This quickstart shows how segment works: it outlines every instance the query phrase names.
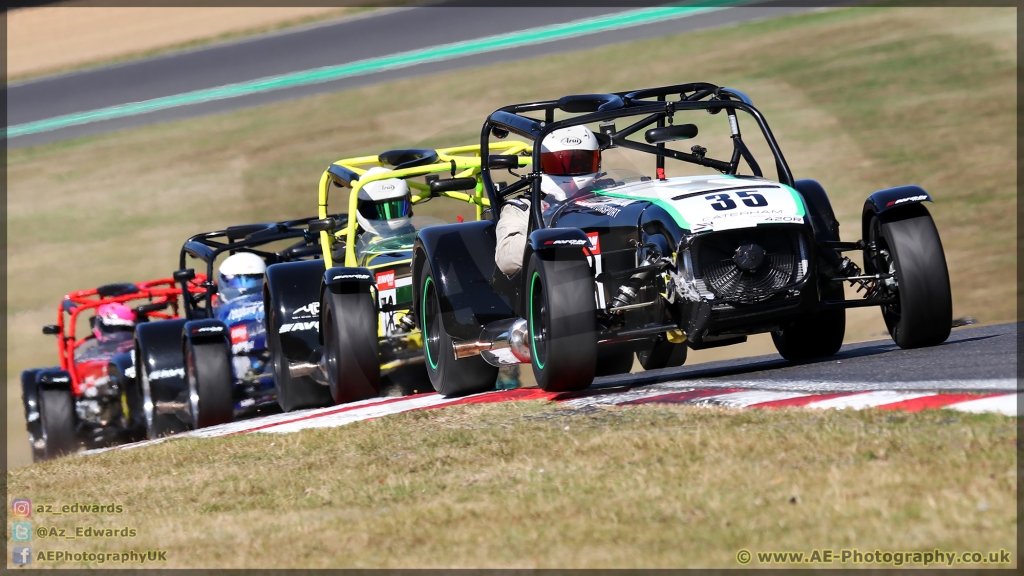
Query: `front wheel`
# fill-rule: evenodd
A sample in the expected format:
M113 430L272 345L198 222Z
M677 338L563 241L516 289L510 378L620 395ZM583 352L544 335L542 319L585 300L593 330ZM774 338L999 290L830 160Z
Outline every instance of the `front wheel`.
M531 348L531 362L536 381L543 390L557 392L581 390L589 387L594 378L597 364L597 341L594 302L590 296L594 293L594 280L592 271L581 250L578 254L570 250L553 250L532 254L527 271L528 323Z
M908 349L940 344L949 337L952 325L952 304L948 271L939 235L930 214L923 205L918 204L902 208L894 214L873 215L868 226L868 245L875 249L865 251L865 270L867 274L886 273L895 275L895 281L889 282L889 289L897 295L898 303L882 307L883 317L892 338L900 348Z
M46 461L76 451L78 447L78 441L75 432L75 414L74 399L70 389L43 389L38 390L38 399L40 411L40 426L43 442L42 456Z
M267 346L271 361L271 366L275 382L277 403L285 413L298 409L323 406L332 404L332 397L328 388L318 383L310 377L306 376L291 377L289 362L282 345L280 331L282 323L273 305L268 303L264 309L270 311L267 323Z
M380 379L379 346L376 311L371 294L360 285L341 285L335 293L331 287L325 288L321 305L324 352L330 391L334 403L339 404L372 398L379 395Z
M234 377L230 361L230 356L225 344L218 342L195 343L188 340L185 345L186 374L189 392L189 404L192 428L197 429L232 422L234 402L232 392Z
M780 355L788 361L797 361L830 356L840 351L845 335L845 308L823 310L806 315L771 333L772 339ZM845 298L842 282L832 282L823 277L821 290L822 300L841 300Z
M435 391L446 397L460 396L494 390L499 369L489 364L480 356L458 359L455 356L453 340L444 327L440 304L440 293L431 270L426 266L418 281L421 291L419 319L423 334L425 362L430 381Z

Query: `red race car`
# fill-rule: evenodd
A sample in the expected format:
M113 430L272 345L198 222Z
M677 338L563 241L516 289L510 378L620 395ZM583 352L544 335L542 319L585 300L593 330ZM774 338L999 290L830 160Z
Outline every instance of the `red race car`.
M144 438L146 429L142 400L134 384L134 332L137 324L177 318L182 291L171 278L134 284L110 284L65 295L58 309L58 324L43 326L43 334L57 336L60 367L28 369L22 372L21 379L26 420L34 461L47 460L79 449L100 447ZM189 283L189 292L204 293L205 276L200 275ZM88 315L88 330L77 321Z

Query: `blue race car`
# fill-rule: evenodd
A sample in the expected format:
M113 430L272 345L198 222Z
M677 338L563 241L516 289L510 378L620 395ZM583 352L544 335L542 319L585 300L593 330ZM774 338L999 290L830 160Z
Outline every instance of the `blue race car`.
M184 243L180 255L179 270L174 273L174 280L184 286L196 278L195 269L187 267L191 260L198 260L204 265L207 280L200 284L205 290L185 298L185 318L140 326L136 333L137 382L145 409L148 436L152 438L229 422L277 407L277 393L267 341L263 292L264 272L269 264L322 258L318 231L308 229L313 217L299 220L234 226L223 230L195 235ZM291 323L318 322L318 310L295 310ZM329 388L323 383L311 382L313 390L322 391L319 405L331 404Z

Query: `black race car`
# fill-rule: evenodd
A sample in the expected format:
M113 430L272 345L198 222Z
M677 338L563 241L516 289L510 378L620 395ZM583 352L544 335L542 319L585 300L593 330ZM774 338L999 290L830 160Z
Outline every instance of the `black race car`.
M262 291L227 301L218 294L216 267L221 257L241 252L254 253L269 264L321 258L319 234L308 229L313 217L290 221L233 226L223 230L194 235L181 248L179 268L172 277L183 287L194 286L197 273L187 265L195 258L203 265L206 280L199 284L204 290L185 298L185 318L140 325L135 336L139 393L143 399L147 432L150 438L228 422L237 417L254 414L276 405L277 394L267 339ZM315 404L329 404L329 388L311 381L308 385L320 395L314 398Z
M513 196L524 195L531 200L529 235L521 271L509 278L495 268L495 222L489 221L427 228L418 233L413 255L414 305L423 331L429 375L436 390L449 396L490 389L497 365L531 362L538 384L546 390L564 391L588 388L595 376L630 371L634 353L645 370L682 365L688 350L742 343L748 335L769 332L781 356L793 360L835 355L844 340L846 308L878 305L894 340L902 349L940 344L949 336L952 312L948 274L937 230L924 204L932 198L920 187L909 185L873 192L863 206L862 240L842 242L828 196L818 181L795 179L764 117L742 92L705 83L691 83L611 94L579 95L500 108L487 118L481 133L482 179L495 215ZM653 160L647 174L603 167L593 184L562 203L543 195L540 157L543 139L557 129L589 124L608 160L610 151ZM513 133L527 139L532 145L532 172L514 173L518 158L488 154L491 138L503 139ZM748 143L740 131L740 118L755 125L763 138ZM496 187L495 170L508 168L515 180L510 186ZM707 141L679 151L677 141L696 139L702 128L711 135ZM846 282L856 287L861 297L849 300L843 295ZM862 252L863 269L842 254ZM714 157L715 132L714 127L725 158ZM774 180L764 177L762 167L775 169Z

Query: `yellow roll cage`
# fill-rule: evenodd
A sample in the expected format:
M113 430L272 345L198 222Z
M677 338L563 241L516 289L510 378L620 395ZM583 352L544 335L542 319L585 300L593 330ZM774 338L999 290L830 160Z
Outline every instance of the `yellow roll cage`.
M355 251L357 221L354 216L357 210L358 194L362 187L371 182L393 178L410 178L435 173L450 172L454 178L475 177L477 181L474 192L441 192L437 196L444 196L476 205L476 219L480 220L484 208L490 206L489 198L484 192L480 176L481 162L479 145L435 149L438 159L434 163L402 169L392 169L347 183L331 179L330 166L322 175L319 183L318 204L318 219L328 218L328 201L330 184L334 181L338 185L351 185L348 209L349 218L345 228L334 232L321 231L321 245L326 268L334 266L332 251L334 243L345 238L345 266L353 267L358 266ZM521 167L531 162L532 146L522 142L511 141L490 144L489 153L522 156L519 160ZM361 176L370 168L379 166L391 168L382 164L379 156L364 156L335 161L331 166L339 166ZM414 192L411 199L413 204L431 199L432 195L428 185L424 183L408 181L408 185Z

